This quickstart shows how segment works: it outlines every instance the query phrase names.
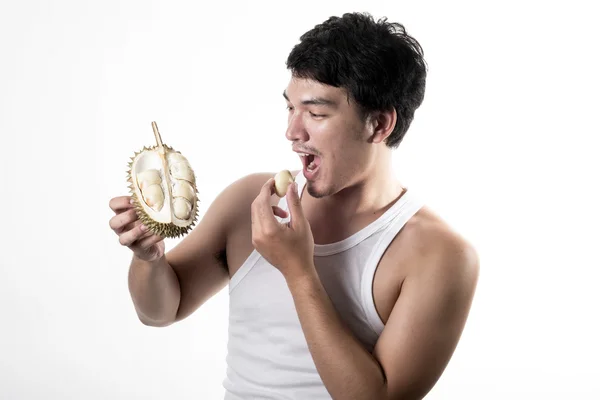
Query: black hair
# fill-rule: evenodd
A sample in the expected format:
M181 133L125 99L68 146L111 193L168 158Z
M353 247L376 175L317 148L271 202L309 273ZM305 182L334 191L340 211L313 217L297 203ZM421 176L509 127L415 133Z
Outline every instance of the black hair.
M333 16L302 35L290 53L286 62L287 68L291 70L294 77L312 79L327 85L344 88L358 105L362 117L366 117L370 111L386 111L393 107L398 115L396 125L385 144L392 149L398 147L413 120L415 111L421 104L424 98L427 67L420 44L408 34L402 24L389 22L385 17L376 21L367 13L346 13L341 17Z

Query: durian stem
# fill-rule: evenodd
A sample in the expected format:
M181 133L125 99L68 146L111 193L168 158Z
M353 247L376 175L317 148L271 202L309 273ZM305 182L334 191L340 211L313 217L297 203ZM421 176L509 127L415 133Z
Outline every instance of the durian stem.
M165 150L157 125L155 121L153 121L152 126L158 147L159 147L159 153L163 164L164 176L168 193L168 198L172 200L169 203L170 212L171 216L171 222L173 219L173 210L172 183L170 178L169 167L165 154Z
M161 153L164 153L163 143L158 129L157 125L155 121L153 121L152 124L152 126L157 144L159 146Z

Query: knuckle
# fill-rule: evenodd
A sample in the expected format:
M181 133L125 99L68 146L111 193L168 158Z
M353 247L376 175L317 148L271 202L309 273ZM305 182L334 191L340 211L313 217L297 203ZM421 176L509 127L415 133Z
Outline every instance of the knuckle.
M119 236L119 240L120 244L124 246L130 246L134 239L131 235L124 234Z
M263 233L266 239L271 239L275 237L277 232L275 231L277 230L271 227L268 227L264 229L264 233Z

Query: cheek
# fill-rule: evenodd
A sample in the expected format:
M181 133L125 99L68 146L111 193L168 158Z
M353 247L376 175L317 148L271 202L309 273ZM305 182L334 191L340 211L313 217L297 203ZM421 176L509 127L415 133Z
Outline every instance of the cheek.
M362 169L365 164L365 152L356 142L349 139L344 140L346 141L339 141L332 149L331 156L335 168L343 174L351 174Z
M314 141L314 145L317 150L325 151L329 152L338 148L343 143L343 139L345 135L344 125L332 119L316 120L312 118L304 122L308 131L311 135L311 139Z
M326 134L330 129L331 131L330 125L328 121L324 121L316 120L309 116L306 116L303 122L308 131L313 133L322 135Z

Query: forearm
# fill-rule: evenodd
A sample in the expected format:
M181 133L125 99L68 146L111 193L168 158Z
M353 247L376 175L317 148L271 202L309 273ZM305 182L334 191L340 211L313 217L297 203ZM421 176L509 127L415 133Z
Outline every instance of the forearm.
M136 310L140 319L144 324L152 326L165 326L174 322L176 317L180 299L180 288L178 279L174 271L168 264L164 255L156 261L150 262L141 260L134 256L131 262L128 279L130 293Z
M323 287L316 273L297 278L287 280L308 346L320 376L333 399L385 399L385 376L378 362L363 346L343 323Z

